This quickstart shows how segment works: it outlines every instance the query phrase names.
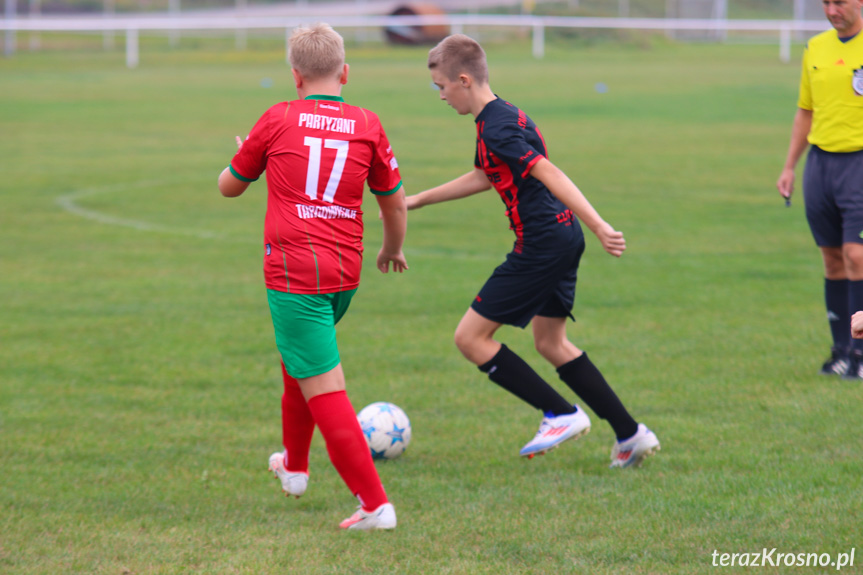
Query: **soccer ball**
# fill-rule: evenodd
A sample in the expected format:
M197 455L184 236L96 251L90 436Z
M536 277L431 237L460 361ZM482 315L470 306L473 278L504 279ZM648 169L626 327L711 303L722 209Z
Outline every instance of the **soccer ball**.
M386 402L376 402L367 406L360 411L357 417L371 452L373 459L394 459L398 457L404 452L411 440L411 423L403 410L394 404Z

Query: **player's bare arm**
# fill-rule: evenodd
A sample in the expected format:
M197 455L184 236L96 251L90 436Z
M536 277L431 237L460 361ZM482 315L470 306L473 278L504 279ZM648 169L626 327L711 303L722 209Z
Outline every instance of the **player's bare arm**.
M383 224L383 244L376 261L378 269L383 273L388 273L390 263L392 263L393 271L400 273L409 269L402 248L406 233L407 221L407 207L405 197L404 186L395 193L384 196L376 196L380 210L380 214Z
M221 172L218 182L218 186L221 193L224 197L235 197L239 196L248 188L249 182L245 182L235 177L231 172L229 166ZM243 140L237 135L236 140L238 149L242 148Z
M407 209L412 210L428 205L464 198L490 189L491 185L481 169L476 168L471 171L446 183L411 196L407 197Z
M807 138L811 128L812 120L812 111L798 108L794 119L788 153L785 164L776 185L779 192L784 198L790 198L793 192L795 177L794 170L800 158L808 146Z
M241 195L248 188L249 183L236 178L231 172L229 167L223 170L219 177L218 183L218 187L221 193L225 197L236 197Z
M616 257L620 257L626 248L625 240L622 232L617 231L609 224L603 220L587 199L567 175L546 158L542 158L531 169L530 175L539 180L581 220L598 238L606 252Z

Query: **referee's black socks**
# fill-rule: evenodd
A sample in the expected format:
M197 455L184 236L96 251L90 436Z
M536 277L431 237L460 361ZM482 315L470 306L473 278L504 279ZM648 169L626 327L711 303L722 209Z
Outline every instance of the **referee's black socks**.
M618 440L623 440L631 437L638 431L638 425L625 408L615 393L608 384L600 372L590 360L586 352L569 362L557 368L560 378L601 418L607 420L612 427Z
M833 348L843 354L847 353L851 343L849 323L852 311L851 304L852 296L851 283L848 279L834 280L825 278L824 287L825 304L833 343Z
M492 381L532 406L546 413L551 412L554 416L575 413L575 408L540 376L521 358L502 343L500 350L490 361L478 367L480 371L486 373Z

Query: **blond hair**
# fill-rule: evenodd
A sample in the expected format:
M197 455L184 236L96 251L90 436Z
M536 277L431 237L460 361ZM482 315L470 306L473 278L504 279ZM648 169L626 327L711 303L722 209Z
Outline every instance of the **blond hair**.
M479 43L464 34L454 34L445 38L429 51L428 62L428 69L440 69L449 80L456 80L460 74L465 73L481 84L487 84L489 79L486 55Z
M294 29L288 43L288 55L291 67L302 75L305 79L315 80L333 76L340 79L345 61L344 40L329 24L319 23L311 26L301 26Z

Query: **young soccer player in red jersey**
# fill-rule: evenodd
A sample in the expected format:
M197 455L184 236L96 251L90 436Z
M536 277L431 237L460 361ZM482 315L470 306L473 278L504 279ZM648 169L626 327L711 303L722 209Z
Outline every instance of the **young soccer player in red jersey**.
M219 189L225 197L237 197L266 170L268 194L264 231L264 275L284 382L282 409L284 451L272 454L269 464L286 494L300 497L308 485L309 450L315 424L321 430L333 465L360 503L359 511L339 525L347 529L390 529L396 527L396 515L382 485L348 396L336 341L335 325L347 310L360 281L363 228L361 207L365 182L375 196L382 214L384 238L376 263L380 272L402 272L408 268L402 248L406 230L406 202L397 163L378 116L366 109L345 104L340 91L349 78L342 37L326 24L296 28L289 41L289 58L299 99L274 105L261 116L245 141L237 138L239 150L219 178Z
M506 212L516 237L513 249L484 285L455 330L455 343L464 356L496 383L545 414L536 436L521 449L520 455L531 458L590 431L590 419L579 406L570 404L513 351L493 338L503 324L525 327L532 322L536 350L556 368L561 379L600 417L608 421L617 436L611 455L611 468L637 466L660 446L654 433L633 419L590 358L567 339L566 325L574 300L577 271L585 245L579 219L596 235L606 252L618 258L626 248L623 234L605 222L569 178L547 159L546 145L535 123L520 109L496 96L489 87L486 55L479 44L463 34L448 36L429 52L428 66L441 98L462 115L471 114L476 118L477 140L474 169L456 179L407 198L408 209L465 197L494 188L506 205Z

